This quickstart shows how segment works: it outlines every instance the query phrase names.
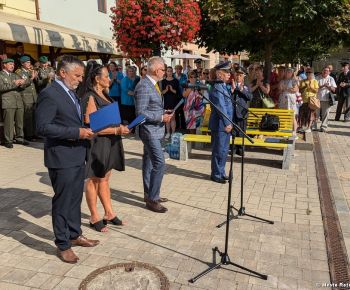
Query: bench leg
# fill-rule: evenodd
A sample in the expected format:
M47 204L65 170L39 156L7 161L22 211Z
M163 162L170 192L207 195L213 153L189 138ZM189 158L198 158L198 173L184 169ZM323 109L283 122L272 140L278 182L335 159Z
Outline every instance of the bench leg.
M188 154L190 151L192 149L187 147L190 146L191 146L191 142L184 141L183 139L181 140L180 141L180 149L179 149L180 151L179 160L183 161L187 161L188 159Z
M293 144L291 144L287 146L289 147L284 148L283 152L283 156L282 169L289 169L293 153Z
M187 161L189 158L189 154L191 153L192 147L192 142L184 141L183 140L183 144L182 146L181 144L182 148L180 148L180 160L182 160Z

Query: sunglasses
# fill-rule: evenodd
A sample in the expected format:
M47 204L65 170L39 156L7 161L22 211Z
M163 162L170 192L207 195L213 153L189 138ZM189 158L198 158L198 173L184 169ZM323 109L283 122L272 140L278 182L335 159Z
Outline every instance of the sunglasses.
M202 73L205 75L209 75L209 73Z

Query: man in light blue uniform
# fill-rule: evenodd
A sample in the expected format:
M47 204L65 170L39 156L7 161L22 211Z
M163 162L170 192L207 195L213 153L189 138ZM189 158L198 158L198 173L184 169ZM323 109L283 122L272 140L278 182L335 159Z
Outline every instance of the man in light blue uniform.
M230 139L232 130L232 126L229 121L218 113L215 108L212 108L209 122L209 126L211 130L212 158L211 159L211 180L218 183L226 183L228 177L225 173L225 165L229 150ZM209 98L216 106L232 120L233 117L232 94L230 83L230 62L224 62L216 66L218 82L215 83L210 92Z

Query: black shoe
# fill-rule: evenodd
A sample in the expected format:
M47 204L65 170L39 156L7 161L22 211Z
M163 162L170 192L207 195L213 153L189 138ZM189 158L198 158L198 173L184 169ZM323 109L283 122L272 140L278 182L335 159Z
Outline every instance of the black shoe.
M154 201L148 200L146 203L146 207L150 210L154 212L160 213L164 213L168 211L168 209L160 204L158 201Z
M222 177L223 180L227 180L228 181L229 180L229 176L226 176L226 175Z
M15 140L14 143L16 144L25 145L29 145L30 143L28 141L24 140Z
M37 140L37 138L33 137L26 137L26 141L27 140L31 142L36 142Z
M13 148L13 144L11 143L5 143L4 145L5 147L10 149Z
M215 182L218 183L225 184L226 182L226 180L214 177L211 176L210 179Z

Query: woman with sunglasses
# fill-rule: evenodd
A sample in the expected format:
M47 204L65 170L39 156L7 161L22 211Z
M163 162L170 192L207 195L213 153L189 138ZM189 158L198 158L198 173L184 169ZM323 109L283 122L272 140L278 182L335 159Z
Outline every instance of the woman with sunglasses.
M205 106L204 105L202 96L200 91L192 87L190 88L186 88L183 94L184 99L185 97L184 111L186 124L186 128L189 134L196 134L196 130L201 124L203 118ZM189 84L195 86L197 82L197 76L196 72L192 71L189 74Z

